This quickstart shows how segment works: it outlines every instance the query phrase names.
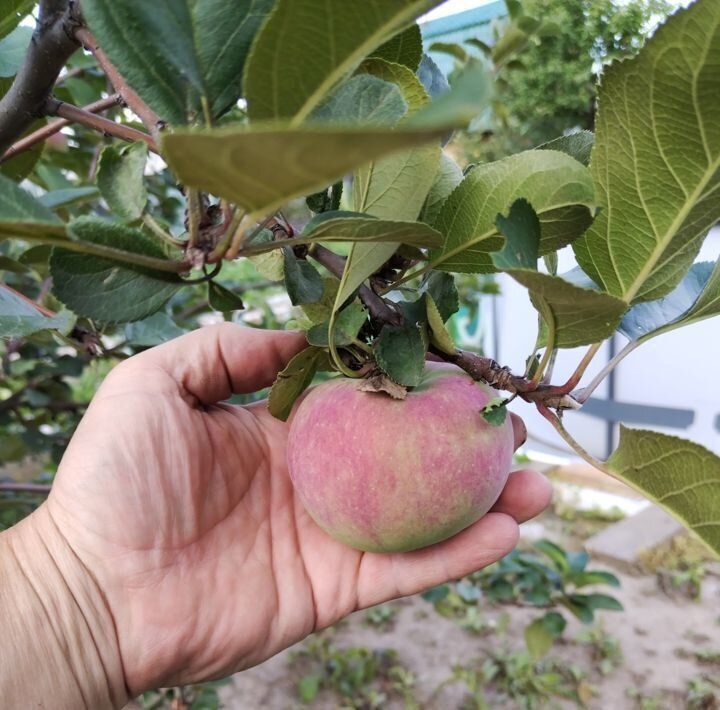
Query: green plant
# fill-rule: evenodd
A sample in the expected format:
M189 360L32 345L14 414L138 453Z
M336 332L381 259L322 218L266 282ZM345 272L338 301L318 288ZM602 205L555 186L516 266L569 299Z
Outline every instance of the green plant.
M143 694L139 700L141 707L145 710L217 710L221 707L216 688L228 683L230 680L220 680L196 685L147 692Z
M389 649L370 649L362 647L337 648L326 635L317 635L291 656L291 665L301 668L302 674L297 686L298 698L304 704L311 703L322 690L329 690L338 696L345 707L361 710L384 707L390 699L402 699L410 710L414 707L413 690L414 676L398 662L396 651Z
M483 596L490 602L530 605L549 610L544 615L530 623L524 633L530 655L536 659L545 655L556 639L562 635L566 625L565 617L558 611L564 608L585 624L592 623L598 610L622 611L622 605L615 597L601 593L584 591L586 587L608 586L619 587L619 579L608 571L587 570L588 556L586 552L568 552L547 539L534 543L535 552L515 550L495 564L482 570L459 582L434 588L423 594L423 598L433 603L438 611L445 615L459 616L464 606L474 608Z
M395 618L397 614L397 609L388 604L372 607L365 612L364 624L378 629L384 631L390 630L394 624Z
M469 694L463 707L481 710L498 706L501 702L513 701L517 706L529 710L545 707L554 699L563 698L582 703L589 699L590 687L585 683L583 670L552 658L535 661L525 652L496 652L488 655L477 667L455 667L448 683L460 682L467 688Z
M592 628L582 630L575 638L576 641L586 646L590 649L593 663L599 670L602 675L607 675L621 665L623 660L623 656L619 640L605 631L601 624Z
M698 677L690 679L687 684L687 691L686 700L688 710L717 710L720 706L720 676L712 676L705 674Z

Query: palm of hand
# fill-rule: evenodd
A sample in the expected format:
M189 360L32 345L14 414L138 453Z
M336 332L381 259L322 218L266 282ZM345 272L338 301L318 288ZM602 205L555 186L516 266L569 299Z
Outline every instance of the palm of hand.
M222 676L261 661L316 629L333 623L355 609L413 592L486 565L511 549L517 536L515 521L499 511L444 544L406 555L364 555L332 540L314 524L295 497L285 463L287 425L272 418L261 403L247 408L203 403L226 398L230 389L249 391L267 385L282 362L298 348L298 339L290 334L273 334L280 344L268 341L271 334L249 335L259 340L265 363L242 384L226 368L235 347L250 361L249 342L237 342L238 328L204 332L204 342L194 334L133 359L110 376L97 395L66 453L47 506L58 528L102 588L114 619L128 687L133 693L152 687ZM195 381L185 366L167 366L176 358L225 371L223 383ZM547 493L533 502L531 515L548 500ZM215 357L215 363L203 363L204 357Z

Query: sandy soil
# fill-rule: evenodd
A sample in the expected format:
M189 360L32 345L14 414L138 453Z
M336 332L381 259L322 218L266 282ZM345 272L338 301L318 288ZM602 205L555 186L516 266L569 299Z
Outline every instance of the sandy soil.
M594 694L586 707L599 710L609 708L641 708L645 710L686 708L687 682L704 672L720 675L720 664L700 664L690 652L700 649L720 652L720 576L712 574L705 578L700 601L670 597L660 589L654 575L633 576L617 572L623 585L613 592L625 606L625 613L600 612L599 619L605 631L619 640L624 659L619 667L606 676L602 676L590 648L573 640L584 627L573 619L568 623L563 642L555 645L550 655L581 667ZM460 628L455 620L439 616L429 603L418 597L391 602L397 612L389 630L383 631L365 624L365 612L359 612L332 632L332 642L339 647L359 646L396 649L399 661L415 674L414 696L419 707L428 710L449 710L461 707L465 691L459 684L441 686L450 676L453 665L473 666L490 650L507 647L516 650L524 648L523 631L526 624L539 615L537 610L513 607L489 607L481 601L481 613L490 622L497 621L504 612L510 612L510 624L505 634L493 633L481 636ZM284 710L302 707L297 698L297 683L302 671L297 662L292 665L290 649L260 666L233 677L231 684L221 689L222 707L232 710ZM329 710L343 706L337 696L323 691L308 707ZM575 707L575 702L554 701L539 707ZM644 705L627 695L628 688L649 699ZM389 708L403 708L402 701L382 705ZM595 567L608 568L606 564L590 564ZM521 707L505 702L502 707ZM718 707L710 704L704 710Z

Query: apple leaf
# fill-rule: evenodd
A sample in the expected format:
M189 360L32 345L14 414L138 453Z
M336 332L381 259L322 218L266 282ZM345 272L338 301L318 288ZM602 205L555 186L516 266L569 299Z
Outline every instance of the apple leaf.
M538 253L541 236L541 225L537 214L530 204L522 197L512 204L508 217L498 214L496 220L497 229L507 240L502 250L491 254L492 261L496 269L501 270L524 269L537 270Z
M371 58L379 58L392 63L404 66L415 72L419 66L423 52L422 35L419 25L414 23L384 43L371 54Z
M643 342L668 331L720 314L720 260L713 266L712 262L703 262L694 264L678 286L671 292L660 299L636 304L626 313L618 330L631 340Z
M418 129L348 128L310 125L298 128L278 126L233 127L199 131L178 130L162 135L163 152L170 166L184 184L204 190L238 204L255 216L263 216L280 207L290 199L307 195L325 188L354 169L387 154L424 144L438 138L442 133L442 129ZM281 166L273 156L282 156Z
M144 171L148 153L147 145L141 141L130 145L119 147L111 144L103 149L99 162L96 181L101 194L111 211L124 221L133 222L140 219L147 203L148 196L144 181Z
M435 271L430 271L421 285L420 293L426 293L431 297L437 308L442 318L443 322L447 321L459 308L459 296L454 278L450 273Z
M35 0L0 0L0 38L4 37L14 30L18 26L22 19L30 13L35 5Z
M365 57L414 20L437 4L440 0L367 0L363 2L319 3L315 0L277 0L274 10L257 35L245 68L244 85L250 119L293 119L295 126L305 120L335 85L351 73Z
M268 409L273 416L283 421L287 421L295 402L302 393L311 383L317 371L328 367L326 350L311 345L293 357L285 368L280 372L271 388L268 398Z
M80 187L72 187L59 189L48 192L38 198L39 203L52 210L56 210L89 201L99 196L99 190L93 186L82 186Z
M555 641L556 635L552 633L548 630L543 622L543 618L539 618L534 620L524 628L524 637L528 651L533 661L537 661L547 654Z
M31 239L40 239L44 237L66 238L65 233L65 225L53 212L18 186L10 179L0 175L0 241L4 237L21 237Z
M184 124L192 117L202 116L202 102L206 101L212 116L218 116L235 103L242 91L242 74L250 45L262 21L273 5L272 0L204 0L200 2L177 2L173 0L159 0L149 3L144 0L83 0L82 10L84 18L113 63L144 100L164 119L172 123Z
M0 338L11 338L26 337L44 330L57 330L65 334L71 330L75 322L75 317L70 311L63 311L53 316L48 316L42 313L30 302L6 286L0 284Z
M285 284L288 295L293 305L308 304L315 303L321 299L324 287L322 277L315 267L306 260L297 258L292 249L285 247L283 251Z
M424 54L417 71L417 75L431 99L436 99L446 92L450 90L450 86L445 76L434 61L429 55Z
M360 303L355 302L350 304L337 314L334 322L333 337L335 346L345 346L351 344L357 337L360 330L367 319L367 312ZM323 347L327 347L329 343L329 320L325 320L309 329L306 334L308 342L312 345Z
M401 91L396 84L369 74L359 74L342 83L335 89L316 107L308 118L308 122L326 123L333 122L346 125L360 124L380 126L393 125L407 112L408 106Z
M410 387L420 385L425 366L425 358L427 350L427 338L426 327L424 323L415 321L406 317L404 322L401 326L389 325L384 326L374 348L376 361L379 368L395 382L402 385Z
M523 197L531 203L540 219L541 227L540 255L554 251L576 239L590 223L595 204L594 188L590 172L580 163L564 153L547 150L530 150L493 163L481 165L472 170L446 200L433 226L445 235L445 242L442 248L429 252L433 267L448 271L465 272L490 272L494 270L490 253L502 247L504 242L495 224L498 213L506 213L516 199Z
M720 553L720 457L702 446L686 440L656 432L630 429L621 425L619 446L606 464L611 473L630 485L671 513L708 545L716 554Z
M453 191L463 181L463 172L459 165L446 153L442 151L438 169L428 193L419 218L429 224L433 224L437 218L444 203Z
M186 332L176 324L168 313L160 311L142 320L126 324L124 331L126 339L135 346L146 347L152 347L168 341L182 335Z
M227 313L238 310L243 310L245 307L243 300L239 295L226 287L214 281L208 281L208 300L210 307L219 312Z
M401 92L410 114L416 111L429 102L430 98L416 74L406 66L388 61L378 57L370 57L361 64L357 71L366 73L388 82L395 84Z
M55 247L50 258L50 271L53 277L53 292L58 299L78 314L106 323L130 322L143 319L160 309L183 284L182 280L175 274ZM75 239L161 259L165 258L162 247L142 232L117 223L90 217L82 217L69 224L69 231Z
M332 214L344 214L328 212L321 215L324 219L313 219L303 231L302 236L312 241L325 242L339 241L344 242L393 242L426 247L439 246L442 242L442 235L424 223L386 219L378 219L374 217L356 213L348 213L354 216L333 218Z
M483 418L490 424L494 426L501 426L505 421L507 417L507 403L505 399L501 397L497 397L490 400L480 412Z
M553 150L562 152L568 154L579 162L586 166L590 164L591 153L594 143L594 134L590 131L584 130L554 139L537 147L537 149L544 150Z
M33 34L33 28L24 26L19 26L14 29L6 36L0 39L0 77L12 77L16 75L24 59Z
M425 293L424 298L426 306L429 336L431 344L443 352L452 355L456 354L457 350L450 334L446 328L438 307L429 293Z
M630 303L657 299L669 293L687 273L709 228L720 219L720 133L714 108L720 92L718 57L720 50L720 4L715 0L699 0L674 14L657 31L635 58L615 63L604 70L599 95L599 108L591 167L603 208L587 234L574 245L577 261L602 289ZM678 140L678 126L682 126L682 140Z

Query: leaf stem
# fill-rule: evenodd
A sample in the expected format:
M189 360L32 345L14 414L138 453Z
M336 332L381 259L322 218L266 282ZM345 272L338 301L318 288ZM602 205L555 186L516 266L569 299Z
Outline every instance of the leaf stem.
M222 259L225 257L236 233L241 230L241 226L247 216L247 211L239 208L236 208L222 238L208 255L207 259L208 263L213 263Z
M601 341L590 346L570 378L559 389L565 394L569 393L575 388L582 378L587 368L602 345L604 341Z
M187 198L187 222L188 234L187 249L197 248L199 240L199 228L201 216L201 204L199 191L188 187Z
M536 403L538 410L543 417L549 421L563 439L571 448L576 453L584 460L599 470L613 476L606 464L593 456L579 444L565 428L558 416L554 413L545 405L540 402Z
M148 212L142 215L142 220L145 226L155 235L164 242L176 248L183 248L187 244L183 241L175 238L162 227Z
M553 317L546 319L548 331L546 346L543 356L531 381L536 386L542 381L546 369L551 360L555 351L556 331L556 325Z
M595 390L607 376L623 359L637 348L641 343L637 340L633 340L628 342L602 369L588 385L579 392L576 398L581 404L586 402Z

